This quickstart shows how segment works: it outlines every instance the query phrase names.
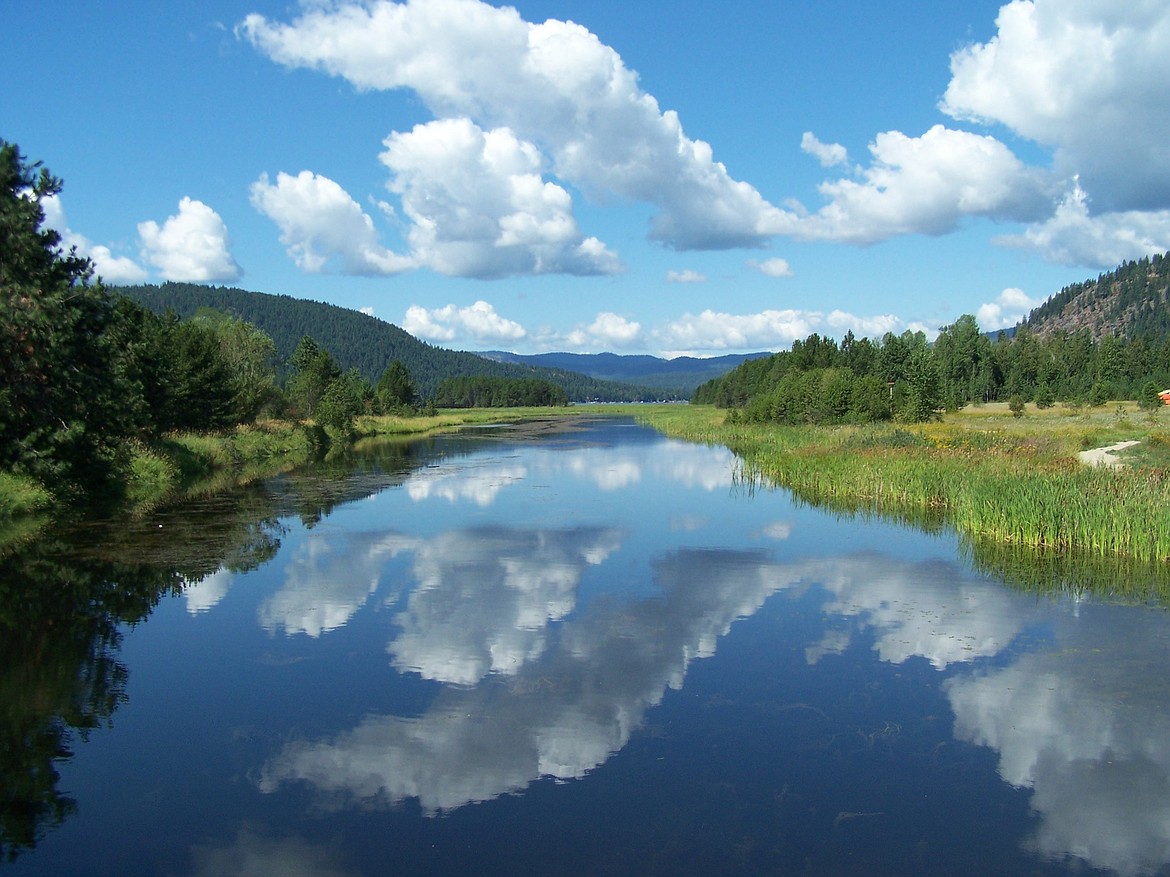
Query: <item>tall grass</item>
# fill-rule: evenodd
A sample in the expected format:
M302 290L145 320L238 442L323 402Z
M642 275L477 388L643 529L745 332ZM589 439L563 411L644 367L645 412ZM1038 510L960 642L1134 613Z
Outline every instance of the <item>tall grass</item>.
M784 427L717 423L720 412L700 408L694 411L677 406L667 410L647 409L639 417L665 432L689 439L725 444L744 460L745 475L788 488L801 498L812 503L835 503L891 515L904 515L914 510L935 512L967 539L1102 556L1124 557L1143 563L1170 563L1170 476L1165 468L1096 469L1083 466L1075 459L1076 431L1036 421L1028 428L996 429L955 422L917 426Z

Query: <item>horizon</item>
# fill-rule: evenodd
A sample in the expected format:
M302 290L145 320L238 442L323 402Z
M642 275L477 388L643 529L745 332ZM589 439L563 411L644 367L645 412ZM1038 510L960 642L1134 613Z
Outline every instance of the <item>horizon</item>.
M1071 6L1054 0L862 7L840 0L811 4L669 4L528 0L505 6L470 0L307 2L220 0L165 12L138 0L107 7L66 1L51 41L31 41L16 27L0 33L0 62L9 81L38 83L0 93L1 136L65 181L61 195L45 206L46 218L110 285L178 281L266 290L370 313L430 344L452 350L711 357L786 349L811 334L876 338L909 330L933 335L965 313L987 333L1012 327L1058 291L1138 258L1170 250L1170 98L1163 86L1170 78L1170 6L1092 1ZM29 21L45 17L41 6L18 0Z

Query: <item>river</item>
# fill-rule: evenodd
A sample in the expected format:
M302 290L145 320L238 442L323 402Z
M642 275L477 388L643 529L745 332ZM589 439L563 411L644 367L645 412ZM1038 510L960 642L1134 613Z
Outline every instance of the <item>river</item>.
M0 870L22 875L342 875L571 874L1029 875L1170 873L1170 620L1164 607L1096 599L1074 589L1024 587L977 569L952 534L818 509L745 480L728 450L667 439L629 419L584 419L543 429L499 427L416 441L371 443L335 460L130 522L76 524L0 561Z

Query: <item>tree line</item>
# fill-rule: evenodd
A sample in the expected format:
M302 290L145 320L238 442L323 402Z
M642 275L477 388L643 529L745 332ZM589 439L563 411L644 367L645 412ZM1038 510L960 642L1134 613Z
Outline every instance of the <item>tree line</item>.
M565 390L550 381L539 379L507 379L481 376L475 377L448 377L440 383L435 399L435 404L441 407L458 408L556 406L569 404Z
M966 315L942 329L932 345L922 332L886 333L880 340L856 339L850 331L841 342L815 334L768 358L749 361L729 373L699 387L692 401L733 409L736 417L755 422L810 423L859 422L894 419L916 422L931 419L943 411L991 401L1009 401L1017 411L1028 402L1042 408L1058 403L1099 405L1111 400L1136 400L1149 407L1158 404L1157 391L1170 386L1170 335L1108 335L1097 342L1087 328L1038 334L1025 323L1011 337L1001 331L994 341L981 331L974 316Z
M226 287L213 287L199 284L168 282L158 285L150 284L114 287L112 291L129 297L160 314L172 311L185 320L205 308L233 314L270 334L276 346L278 377L283 381L291 372L290 361L300 340L307 334L329 350L343 369L356 368L363 379L376 384L388 362L399 360L409 371L421 398L433 397L443 379L455 376L486 376L504 379L543 378L563 388L570 401L650 401L683 398L687 395L676 390L658 389L653 381L649 386L591 377L562 367L543 367L497 360L469 352L448 350L427 344L394 325L361 312L325 303Z
M0 140L0 471L27 476L61 495L114 485L129 466L134 443L151 443L174 431L218 431L254 421L262 415L314 420L335 438L348 436L359 414L408 414L420 412L420 397L409 369L399 360L384 361L376 383L371 383L357 367L341 368L333 354L306 333L286 359L270 335L239 316L203 307L182 320L173 310L160 313L131 298L111 291L94 278L91 261L63 248L60 233L44 226L44 200L60 192L61 182L38 163L29 163L15 145ZM547 381L487 378L475 385L474 404L565 405L565 390ZM452 383L446 392L454 398L468 398Z

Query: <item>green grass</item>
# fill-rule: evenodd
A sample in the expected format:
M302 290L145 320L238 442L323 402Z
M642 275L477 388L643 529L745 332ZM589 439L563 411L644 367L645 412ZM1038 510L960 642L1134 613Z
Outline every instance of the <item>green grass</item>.
M466 409L442 409L433 416L400 417L393 415L357 417L355 423L355 430L358 435L364 437L379 435L415 435L455 430L464 426L511 422L555 417L580 415L588 410L578 406L563 407L486 408Z
M40 484L31 478L0 471L0 519L9 519L47 510L53 501L52 494Z
M824 427L786 427L721 423L724 412L702 406L647 407L638 417L670 435L727 445L743 459L743 478L784 486L809 503L918 519L936 515L974 544L994 543L1091 556L1127 558L1138 563L1170 563L1170 475L1164 465L1132 464L1116 470L1085 467L1075 457L1079 450L1127 439L1143 440L1161 454L1166 442L1160 420L1124 411L1072 416L1054 409L1015 418L1002 405L967 410L934 424Z

